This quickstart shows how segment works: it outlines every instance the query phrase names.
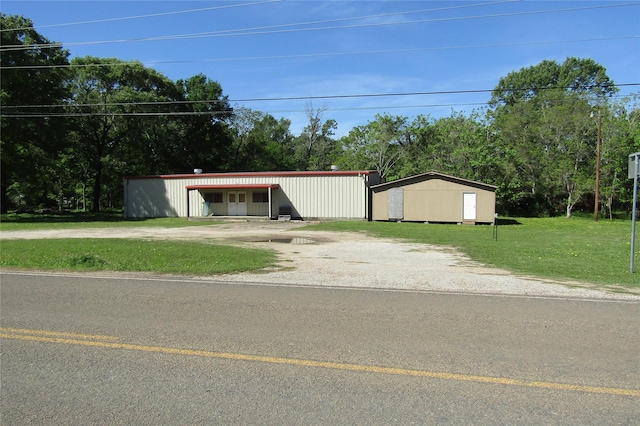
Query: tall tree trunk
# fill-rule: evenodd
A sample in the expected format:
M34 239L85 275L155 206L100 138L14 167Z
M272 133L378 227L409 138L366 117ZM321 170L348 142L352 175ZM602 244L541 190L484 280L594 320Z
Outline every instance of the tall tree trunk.
M96 169L94 176L93 191L91 211L95 213L100 211L101 187L102 164L100 164Z
M572 194L573 193L569 192L566 203L566 217L569 218L572 216L572 210L575 203L576 202L572 202Z
M1 213L7 213L9 207L10 201L8 197L7 191L7 187L3 184L0 184L1 199L0 200L0 209Z

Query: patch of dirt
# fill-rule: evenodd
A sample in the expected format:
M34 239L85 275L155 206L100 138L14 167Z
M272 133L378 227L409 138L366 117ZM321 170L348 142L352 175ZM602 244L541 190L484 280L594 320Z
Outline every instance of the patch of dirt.
M0 239L87 238L120 238L173 239L208 242L219 242L271 249L278 253L279 260L276 266L265 271L208 277L191 277L202 280L318 286L380 288L421 291L439 291L469 293L500 294L553 297L600 298L640 300L640 292L616 286L605 287L584 283L569 282L563 283L531 277L520 277L503 270L487 267L472 261L453 249L369 237L362 233L312 231L302 228L311 222L257 221L242 222L238 221L215 225L178 228L148 228L144 227L70 230L10 231L0 233Z

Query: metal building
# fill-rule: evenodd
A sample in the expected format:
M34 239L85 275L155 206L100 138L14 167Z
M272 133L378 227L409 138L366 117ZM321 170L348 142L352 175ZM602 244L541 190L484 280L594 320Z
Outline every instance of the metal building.
M327 172L263 172L162 175L124 178L124 191L125 217L137 218L156 217L235 216L252 216L276 219L281 215L297 219L371 219L372 205L370 186L380 183L379 174L373 171L335 171Z
M373 196L373 214L372 219L376 221L403 221L445 223L493 223L495 214L495 196L496 186L455 177L435 172L430 172L378 185L372 186Z

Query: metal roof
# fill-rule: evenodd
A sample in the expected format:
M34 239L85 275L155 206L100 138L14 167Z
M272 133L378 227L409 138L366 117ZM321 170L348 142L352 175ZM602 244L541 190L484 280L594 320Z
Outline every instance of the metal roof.
M337 170L333 171L277 171L255 172L237 172L215 173L198 173L163 175L131 176L126 176L123 178L129 180L140 179L175 179L214 178L227 178L260 177L306 177L329 176L343 176L377 175L378 171L362 170L358 171L348 170Z

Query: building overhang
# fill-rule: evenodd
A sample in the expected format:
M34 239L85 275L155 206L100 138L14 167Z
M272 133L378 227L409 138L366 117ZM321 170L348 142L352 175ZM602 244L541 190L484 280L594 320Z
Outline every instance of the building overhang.
M188 190L238 190L261 189L276 189L280 188L280 184L217 184L210 184L206 185L187 185L186 188Z

